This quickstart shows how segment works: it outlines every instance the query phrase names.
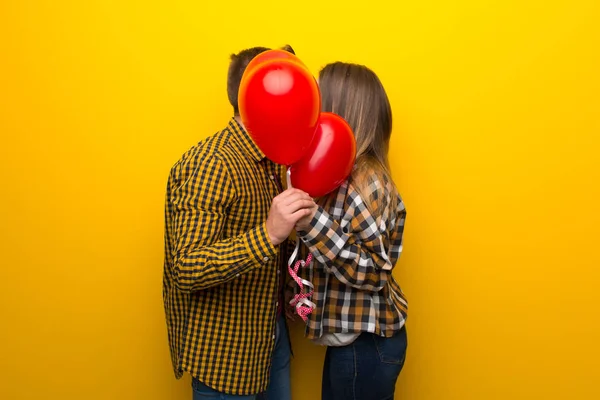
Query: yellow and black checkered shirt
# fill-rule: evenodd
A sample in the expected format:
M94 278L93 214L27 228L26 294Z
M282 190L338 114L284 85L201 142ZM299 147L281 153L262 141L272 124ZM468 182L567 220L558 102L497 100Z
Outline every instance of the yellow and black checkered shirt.
M214 390L235 395L248 395L264 391L268 383L275 330L275 321L278 304L278 283L281 276L279 246L273 246L268 237L265 224L272 199L281 189L277 183L282 181L285 170L267 159L236 120L232 118L227 127L188 150L173 167L169 176L166 195L165 224L165 254L163 288L163 296L172 361L176 377L181 378L186 371Z

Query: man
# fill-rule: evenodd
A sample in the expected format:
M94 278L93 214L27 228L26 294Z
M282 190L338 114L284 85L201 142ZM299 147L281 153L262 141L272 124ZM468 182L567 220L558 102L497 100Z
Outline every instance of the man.
M227 86L229 100L234 110L234 116L225 128L188 150L172 168L167 185L165 220L165 253L163 295L173 367L178 379L186 372L192 375L194 399L256 399L257 394L262 393L270 400L291 399L289 370L290 344L282 309L282 288L287 240L297 221L308 214L315 203L307 194L295 189L283 190L284 168L268 160L246 132L239 116L238 91L243 72L251 60L268 48L254 47L231 56ZM288 45L285 50L294 52Z

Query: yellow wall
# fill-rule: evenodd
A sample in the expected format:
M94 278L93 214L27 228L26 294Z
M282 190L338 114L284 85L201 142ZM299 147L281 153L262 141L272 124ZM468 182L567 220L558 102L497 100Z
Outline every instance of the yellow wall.
M376 1L226 2L132 0L128 1L4 0L0 3L0 175L1 180L0 399L190 399L189 380L176 381L171 373L161 297L163 200L167 172L175 160L194 143L223 126L230 114L224 87L229 53L248 46L291 44L315 74L326 61L343 60L365 63L377 71L389 92L394 110L393 169L408 208L405 250L397 274L410 300L408 363L399 383L398 399L422 400L541 399L600 399L598 288L600 257L597 250L598 228L600 101L600 7L597 0L540 0ZM294 399L318 399L322 351L304 342L297 326L293 336L297 355L293 365Z

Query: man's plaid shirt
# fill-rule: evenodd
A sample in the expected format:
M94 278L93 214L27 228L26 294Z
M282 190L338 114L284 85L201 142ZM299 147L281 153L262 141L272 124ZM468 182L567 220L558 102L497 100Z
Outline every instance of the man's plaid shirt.
M267 159L236 120L232 119L226 128L190 149L172 168L167 187L165 217L165 254L163 288L163 296L173 368L178 379L186 372L217 391L237 395L249 395L264 391L267 386L275 337L275 321L278 304L278 285L280 277L280 258L285 257L282 246L272 246L265 225L272 199L282 190L277 184L285 175L285 170Z
M388 337L403 327L407 314L407 301L401 289L392 275L392 271L401 253L406 212L404 204L394 185L373 175L367 179L367 186L362 197L351 183L346 182L338 190L335 200L326 211L320 206L311 223L311 230L297 234L315 259L312 267L301 274L315 285L315 290L311 300L317 305L308 318L306 332L307 338L316 339L327 333L353 333L368 332ZM369 203L373 216L369 210L365 202Z

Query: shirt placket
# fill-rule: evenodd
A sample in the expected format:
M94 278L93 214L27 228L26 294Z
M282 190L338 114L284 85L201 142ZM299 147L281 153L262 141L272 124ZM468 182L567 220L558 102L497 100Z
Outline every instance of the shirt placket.
M282 272L287 265L286 260L287 255L286 252L287 247L284 243L280 245L277 262L278 262L277 275L277 288L274 302L275 306L275 313L276 317L283 311L282 306L283 308L283 284L284 275ZM272 197L274 197L281 193L284 189L281 180L281 172L276 164L267 159L263 159L261 164L271 183L269 186ZM273 335L273 339L277 339L275 333Z

